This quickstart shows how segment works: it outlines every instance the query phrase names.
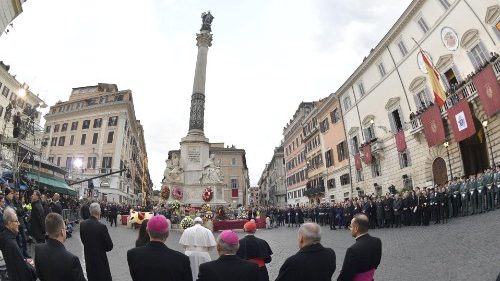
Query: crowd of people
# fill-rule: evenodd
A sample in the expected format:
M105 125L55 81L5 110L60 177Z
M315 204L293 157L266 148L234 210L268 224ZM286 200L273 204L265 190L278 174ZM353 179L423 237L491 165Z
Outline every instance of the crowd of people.
M203 220L198 217L194 219L195 225L184 231L179 242L185 249L184 253L173 250L165 245L171 229L171 223L165 216L157 214L147 221L143 221L135 247L127 252L127 261L132 280L137 281L155 280L204 281L221 281L230 280L253 281L268 281L269 277L266 265L271 261L273 253L268 243L264 240L255 236L256 224L253 219L245 224L244 231L248 234L240 239L233 230L225 230L215 239L211 231L203 226ZM19 253L6 264L12 266L13 259L17 259L17 266L9 271L15 273L13 280L35 280L35 273L40 280L71 281L111 281L112 277L106 252L113 250L113 243L106 226L100 222L101 214L101 207L97 202L89 205L90 217L80 224L80 235L84 250L87 280L77 257L66 250L63 244L66 238L65 225L61 215L54 213L48 214L45 219L45 228L47 235L47 243L36 244L34 272ZM304 223L298 230L298 252L287 259L281 267L276 281L312 280L325 281L331 279L336 269L336 256L334 250L321 245L321 227L315 223ZM380 239L368 235L369 219L361 213L353 217L351 224L351 234L357 241L347 251L338 280L366 280L358 278L373 278L375 271L380 263L382 245ZM15 232L17 218L15 212L10 208L6 208L4 215L9 231ZM13 242L14 232L7 248L12 251L19 249L16 242ZM208 252L215 247L220 257L212 261Z
M458 90L460 89L470 82L476 74L480 72L485 68L496 61L500 55L495 52L490 52L489 56L489 60L485 60L483 64L478 68L474 71L467 75L464 80L455 82L450 84L448 89L446 89L446 93L447 101L446 101L448 108L455 104L460 100L464 98ZM414 112L410 113L410 120L412 120L419 116L424 112L430 107L431 107L435 104L431 102L427 104L421 100L421 105L415 113Z
M141 228L135 248L127 251L127 260L132 280L136 281L157 280L172 280L189 281L193 280L206 281L224 281L228 280L255 281L269 281L269 276L266 264L271 263L273 252L268 243L264 240L255 236L257 226L253 219L244 224L244 230L247 235L241 238L232 230L223 230L215 241L211 231L202 226L203 221L200 217L195 218L195 225L185 230L178 242L186 248L184 255L169 248L165 245L170 229L170 221L162 215L156 215L146 222L147 226ZM305 223L300 226L297 239L299 251L285 260L280 269L276 281L288 281L311 280L326 281L331 279L336 269L336 255L333 249L325 247L321 244L321 227L316 223ZM347 250L338 280L372 280L380 263L382 254L382 244L380 239L368 235L369 219L365 214L358 214L352 218L350 230L352 235L356 240L355 244ZM208 253L214 246L219 254L219 258L213 261ZM149 242L143 245L144 237L149 237Z
M321 246L321 226L327 226L331 229L349 229L356 242L347 252L338 280L371 280L380 262L381 254L381 240L367 235L369 229L447 223L449 218L473 215L500 209L500 165L495 170L489 169L470 177L455 178L449 183L428 188L416 188L398 193L393 190L385 195L370 195L338 202L290 207L281 209L272 207L253 209L238 208L235 217L246 215L248 221L243 228L247 235L241 239L232 231L223 231L216 240L211 231L203 226L203 219L196 217L193 226L185 230L179 242L185 249L184 253L176 252L165 245L171 229L171 221L158 211L151 219L142 222L135 248L128 251L127 260L133 281L155 280L168 276L173 280L269 280L266 264L272 260L273 251L267 242L255 236L256 226L255 219L266 218L268 227L299 227L297 240L300 251L286 260L281 267L276 280L330 280L336 269L336 259L334 250ZM9 280L15 281L48 280L108 281L112 279L107 253L113 249L113 243L106 225L100 221L105 217L111 226L117 226L117 215L130 213L131 205L110 202L92 203L88 200L79 200L66 196L42 194L36 189L29 194L3 186L0 198L0 249L5 262ZM81 215L80 236L84 249L86 277L77 257L64 249L64 242L71 234L73 223L64 212ZM212 262L209 252L216 248L220 258ZM28 247L29 243L34 243L34 262L29 254Z
M290 206L286 208L280 208L270 207L260 211L265 217L269 217L270 227L286 226L299 226L306 221L311 221L322 225L328 225L333 230L347 228L352 218L357 214L363 213L369 217L370 228L396 228L404 226L426 226L432 224L447 223L450 218L472 215L497 210L500 206L500 165L495 170L487 168L484 172L467 177L455 178L449 183L428 188L422 188L416 187L412 190L401 192L388 193L380 196L373 195L354 198L339 202L318 204L314 206ZM250 211L249 218L256 212Z

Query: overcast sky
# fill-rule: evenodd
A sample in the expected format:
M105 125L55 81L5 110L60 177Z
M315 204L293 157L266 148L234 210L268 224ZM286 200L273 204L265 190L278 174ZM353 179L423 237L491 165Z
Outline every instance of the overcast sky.
M9 33L0 35L0 59L11 66L11 73L16 74L19 81L25 82L50 105L67 100L72 87L95 85L100 82L117 84L120 89L133 90L136 115L144 127L151 174L155 187L159 188L168 151L179 148L180 139L187 134L190 102L197 50L195 37L201 26L201 13L210 9L215 18L212 24L213 44L208 53L205 116L205 133L211 142L223 142L246 150L251 184L256 185L262 171L282 139L283 128L292 116L300 102L316 100L327 96L342 84L389 29L409 4L411 0L283 0L279 1L267 0L143 0L139 1L119 0L46 0L42 1L27 1L23 6L24 11L14 22L14 27Z

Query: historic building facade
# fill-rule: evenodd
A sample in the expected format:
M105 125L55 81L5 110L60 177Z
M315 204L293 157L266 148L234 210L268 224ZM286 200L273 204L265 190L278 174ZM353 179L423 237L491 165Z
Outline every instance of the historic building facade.
M370 194L384 194L392 185L397 189L430 186L434 184L442 184L453 177L475 174L500 162L500 120L499 116L500 100L494 84L500 79L500 61L497 56L500 51L500 6L496 1L444 0L414 0L384 37L338 90L320 101L301 104L293 117L284 129L284 144L287 197L289 203L322 203ZM424 118L436 103L431 82L422 53L432 65L446 94L444 104L438 107L438 119L443 121L443 138L435 142L431 140L440 128ZM464 104L470 109L472 118L461 120L462 112L455 114ZM466 138L460 136L466 128L471 131ZM426 124L430 131L425 133Z
M304 149L306 160L306 168L307 180L305 193L304 195L308 197L311 203L321 203L321 199L325 197L325 185L326 171L324 154L322 152L321 134L318 123L318 109L324 104L325 99L313 103L314 107L304 119L302 127L303 135Z
M255 187L250 187L247 192L247 197L248 206L255 207L260 206L260 201L259 196L260 198L259 186L253 186Z
M125 202L142 204L147 196L151 194L153 185L150 177L143 128L140 121L136 119L131 90L119 90L115 84L109 84L99 83L98 85L74 88L68 101L56 103L45 116L46 121L44 138L48 145L44 148L43 156L58 166L66 168L69 172L73 180L84 179L128 168L130 173L124 172L93 180L93 184L98 198L110 202ZM80 196L85 196L88 186L87 182L78 185Z
M320 152L323 157L323 184L325 188L325 202L331 202L335 200L343 199L351 194L352 188L349 167L349 159L347 142L345 136L345 132L340 105L336 96L333 93L323 100L322 104L315 109L316 117L319 129L319 137L321 150Z
M287 196L287 201L288 205L293 205L306 203L310 202L308 198L304 193L306 189L307 179L308 178L307 171L305 145L304 139L303 124L305 118L311 111L314 107L314 102L301 102L293 117L283 130L283 140L285 164L285 173Z
M273 156L270 162L266 166L260 177L258 184L259 189L261 197L260 204L266 206L272 206L285 207L287 203L285 181L284 151L283 145L275 148Z
M443 183L451 177L474 174L493 164L493 159L499 162L500 144L497 140L500 136L500 119L497 114L487 117L479 97L473 81L478 72L486 65L494 70L497 80L500 76L500 61L491 59L490 52L500 52L500 32L499 27L500 11L498 2L493 0L478 1L462 0L414 0L395 24L355 71L335 93L341 104L349 147L353 185L356 195L387 192L389 186L393 185L398 189L419 186L427 187L437 183ZM447 95L445 103L440 109L444 124L446 138L435 145L428 145L421 117L435 102L430 79L424 64L420 46L436 70ZM447 111L463 99L469 102L473 117L469 122L475 126L474 134L458 143L450 127L455 119L449 120ZM431 130L436 131L436 127L433 123ZM448 160L447 149L450 155Z

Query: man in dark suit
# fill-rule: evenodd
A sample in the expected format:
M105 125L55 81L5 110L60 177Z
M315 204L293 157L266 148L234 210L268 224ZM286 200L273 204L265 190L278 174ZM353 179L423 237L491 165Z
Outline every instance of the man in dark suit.
M28 264L25 260L16 240L19 230L19 221L15 210L8 206L4 211L3 215L3 219L5 226L5 228L0 237L0 246L7 269L8 276L10 281L27 281L36 280L34 269Z
M38 243L45 243L45 228L44 224L45 218L45 212L41 203L41 193L36 189L33 193L31 198L32 208L30 220L30 233L36 241Z
M131 276L133 281L165 280L188 281L192 281L192 276L189 258L185 255L181 253L168 248L165 244L165 242L169 234L169 224L166 218L162 215L156 215L149 220L147 224L147 231L150 237L150 241L146 246L133 248L127 252L127 259Z
M99 221L101 213L100 205L97 203L92 203L89 208L90 214L90 218L81 223L80 228L80 237L84 247L84 252L86 267L87 277L89 281L111 281L112 279L106 252L113 250L113 243L110 237L106 226L100 223Z
M299 246L300 250L294 255L288 258L281 267L276 281L300 281L305 280L326 281L330 281L336 268L336 256L333 249L324 247L320 244L321 238L321 229L319 225L315 223L305 223L299 228L298 235Z
M38 276L41 281L84 281L86 280L78 257L67 251L63 244L66 239L66 227L64 222L62 216L56 213L49 213L45 220L46 233L48 234L48 238L46 244L39 244L35 246L35 265Z
M86 220L90 218L89 204L85 199L82 203L81 212L81 216L83 220Z
M249 234L243 238L239 242L239 248L236 255L241 258L256 263L259 268L260 281L269 281L268 271L266 267L266 263L270 263L272 259L271 256L273 253L269 245L265 240L255 237L255 233L257 228L256 223L252 220L244 224L244 231Z
M61 204L59 200L60 199L60 195L57 193L55 193L53 197L53 201L51 205L51 208L52 212L57 213L61 215L62 215L62 211L63 209Z
M356 278L363 280L372 280L376 270L379 265L381 260L382 246L381 240L379 238L373 237L368 234L369 224L368 218L363 214L359 214L352 219L351 224L351 234L356 239L356 243L347 249L341 272L337 280L340 281L350 281Z
M116 228L117 226L117 221L118 209L115 203L114 205L114 202L110 208L109 214L110 218L110 224L112 227L114 222L115 226Z
M239 247L239 239L236 233L231 230L224 230L219 236L217 240L217 250L219 254L219 259L209 262L201 264L199 270L198 281L260 281L258 268L256 264L242 259L235 255Z

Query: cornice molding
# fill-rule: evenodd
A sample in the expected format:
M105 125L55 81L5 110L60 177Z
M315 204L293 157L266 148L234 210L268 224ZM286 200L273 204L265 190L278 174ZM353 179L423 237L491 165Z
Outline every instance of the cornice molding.
M445 54L447 55L442 55L438 60L435 67L436 67L437 70L442 71L444 67L449 66L453 61L453 55L451 54Z
M460 41L461 41L461 47L465 49L469 49L470 46L479 39L479 31L476 29L468 29L463 35Z
M415 78L414 78L410 84L409 88L410 92L415 93L425 85L426 81L426 80L425 76L419 76Z
M497 3L497 5L495 5L488 7L486 12L485 21L488 24L494 24L496 19L500 17L500 7Z
M387 102L385 106L385 109L388 110L392 108L400 103L400 97L396 97L394 98L390 98Z

